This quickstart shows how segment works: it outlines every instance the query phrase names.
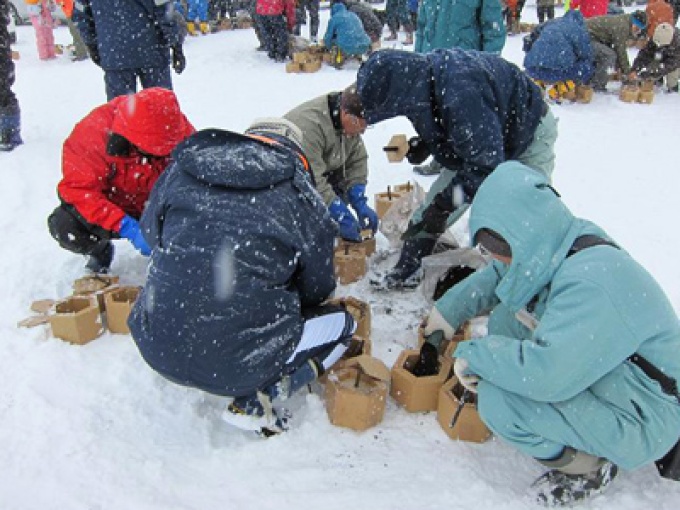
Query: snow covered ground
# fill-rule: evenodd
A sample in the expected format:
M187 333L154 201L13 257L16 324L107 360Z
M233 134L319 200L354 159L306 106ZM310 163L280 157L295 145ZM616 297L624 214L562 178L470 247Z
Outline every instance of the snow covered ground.
M32 300L68 296L73 279L83 274L83 258L60 249L47 233L46 218L57 203L55 187L60 177L60 145L78 120L105 100L102 72L89 62L72 63L65 58L43 63L37 59L32 27L19 27L17 83L15 89L21 102L24 145L12 153L0 154L0 229L5 239L0 246L0 375L0 510L218 509L254 508L277 510L371 508L375 510L448 508L520 510L533 507L524 490L543 471L538 464L496 440L481 445L452 442L444 435L432 414L410 415L389 401L384 422L363 434L330 426L320 397L314 393L293 399L294 424L290 433L265 441L227 427L219 418L223 406L220 399L166 382L144 364L129 336L107 334L85 347L72 346L50 337L48 328L16 329L16 322L26 316ZM555 185L575 213L596 221L653 273L680 312L680 278L678 222L680 96L659 94L652 105L624 104L613 94L596 96L592 104L553 106L560 120ZM217 127L243 131L255 117L280 115L308 98L345 87L355 79L356 66L339 71L326 67L314 75L291 75L256 51L253 31L233 31L187 41L188 70L173 79L183 109L197 128ZM428 307L421 294L373 294L365 281L339 289L339 295L351 294L371 302L374 320L373 336L374 354L390 366L402 349L416 342L415 328ZM635 472L624 472L606 495L587 504L588 508L627 510L680 508L680 485L659 478L653 465ZM406 119L397 119L377 125L364 135L370 155L370 194L381 191L389 184L416 180L427 187L433 178L416 177L408 164L388 164L381 148L393 133L414 133ZM143 283L146 262L125 242L120 242L113 269L125 283ZM509 38L503 56L521 65L521 37ZM71 42L66 27L55 31L58 43ZM526 20L536 19L533 1L525 7ZM377 268L392 266L394 254ZM322 30L329 12L322 11Z

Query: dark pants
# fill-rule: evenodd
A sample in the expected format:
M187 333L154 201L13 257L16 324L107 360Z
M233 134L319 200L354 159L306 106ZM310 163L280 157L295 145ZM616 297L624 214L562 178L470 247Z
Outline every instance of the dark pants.
M288 55L288 37L286 21L283 15L276 15L272 16L266 15L258 15L257 23L259 22L261 34L265 48L268 54L269 58L277 60L284 60Z
M297 6L295 15L296 17L295 35L301 35L301 27L303 23L303 20L306 20L306 11L309 12L310 20L310 37L317 37L319 28L319 12L320 0L299 0Z
M15 80L15 67L11 58L10 41L8 30L5 24L0 27L0 114L19 114L19 108L18 102L11 88ZM0 17L0 23L4 22L5 18L4 13Z
M617 62L617 56L615 51L610 47L604 44L595 41L591 41L591 46L593 51L594 65L594 72L589 83L595 90L600 91L606 90L606 86L609 79L609 69L615 67Z
M89 223L77 213L73 207L67 204L61 204L52 212L47 221L49 232L62 248L78 254L91 255L100 253L108 244L110 240L119 238L118 234Z
M407 6L407 0L387 0L386 9L387 25L392 32L397 32L401 24L406 32L413 32L413 26L411 23L411 18Z
M172 90L172 83L170 70L169 66L138 69L105 70L104 80L106 89L107 99L109 101L119 96L137 93L137 80L138 77L143 89L154 87L161 87L167 89Z
M554 18L554 6L537 6L537 14L539 23L543 23L546 19L550 20Z

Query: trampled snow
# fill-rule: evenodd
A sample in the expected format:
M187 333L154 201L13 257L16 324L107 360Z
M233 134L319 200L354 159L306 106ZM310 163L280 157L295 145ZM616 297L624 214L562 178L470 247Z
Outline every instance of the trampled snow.
M65 58L43 63L37 59L33 28L18 27L17 93L21 104L24 145L12 153L0 154L0 230L3 234L0 303L0 509L5 510L191 510L251 508L277 510L370 508L374 510L417 509L523 509L535 507L525 496L526 487L543 471L537 463L497 440L478 445L450 441L437 424L434 413L409 415L390 400L383 423L361 434L330 425L319 394L300 395L289 402L294 415L292 431L266 441L231 428L220 420L223 400L167 382L144 363L129 336L108 334L81 348L50 337L48 328L17 329L16 322L28 315L32 300L68 296L73 279L84 273L84 259L59 248L47 231L46 218L58 203L55 189L60 177L61 145L77 121L105 100L102 72L90 62L72 63ZM612 85L612 94L596 96L592 104L552 106L560 120L555 185L574 212L600 224L656 277L669 296L676 311L680 310L680 277L678 223L680 96L659 93L651 106L620 103ZM240 30L191 39L185 44L188 66L183 76L172 75L180 103L191 122L198 128L214 127L242 131L257 117L279 116L303 101L332 90L340 90L355 80L357 64L340 71L325 66L316 74L288 74L256 49L254 32ZM375 294L364 281L339 289L338 295L350 294L369 301L372 307L374 353L390 367L402 349L415 344L418 321L427 313L427 303L419 293ZM634 472L623 472L604 496L591 501L586 508L627 510L680 508L680 485L659 478L653 465ZM408 164L388 164L382 149L393 133L414 134L404 118L384 122L367 131L365 138L370 157L369 195L410 179L427 187L435 178L415 176ZM147 262L125 242L118 242L114 271L124 283L143 283ZM509 37L503 56L521 65L521 36ZM372 259L378 270L392 266L396 256ZM67 28L58 28L55 39L62 44L71 42ZM524 8L526 20L536 19L532 1ZM322 11L322 32L328 17L328 10ZM379 248L387 249L387 239L379 238Z

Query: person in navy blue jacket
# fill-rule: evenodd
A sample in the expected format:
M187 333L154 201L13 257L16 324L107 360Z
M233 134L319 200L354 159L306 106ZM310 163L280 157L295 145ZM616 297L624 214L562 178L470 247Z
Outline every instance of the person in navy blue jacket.
M526 53L524 64L527 74L535 79L550 83L561 82L570 80L580 84L587 83L594 72L593 61L593 52L583 16L578 10L570 10L563 17L551 20L537 26L524 40L524 49Z
M411 139L408 159L411 164L419 164L430 155L445 168L429 191L424 205L415 212L403 237L405 241L397 266L377 283L382 288L406 288L417 286L422 257L431 254L438 238L450 224L460 217L470 203L482 181L503 161L515 159L549 176L554 168L554 145L557 135L556 121L543 99L540 88L515 65L494 54L454 48L436 50L425 55L396 50L385 50L372 54L358 71L357 88L362 101L367 122L371 124L399 116L405 116L410 120L418 136Z
M23 142L20 133L20 109L18 101L12 89L15 78L15 67L11 57L10 36L8 29L9 13L8 6L2 5L0 9L0 151L11 151Z
M246 135L214 129L200 131L178 146L173 155L175 162L157 181L140 223L152 252L148 278L129 320L131 332L144 359L155 370L172 381L218 395L235 397L224 414L225 421L242 429L270 434L285 429L284 415L271 407L273 397L285 399L332 365L345 351L356 325L348 312L326 305L320 306L335 289L333 258L335 228L322 198L316 191L301 147L302 135L298 127L284 119L260 119L246 131Z
M107 96L107 100L111 100L117 96L136 93L138 78L143 88L158 87L172 89L170 64L179 75L187 65L182 49L180 32L172 0L76 0L72 18L87 45L92 61L103 69Z

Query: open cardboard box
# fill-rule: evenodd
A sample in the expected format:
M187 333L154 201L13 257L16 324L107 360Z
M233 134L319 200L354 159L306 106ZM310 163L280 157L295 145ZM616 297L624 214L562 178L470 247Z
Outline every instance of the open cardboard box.
M347 244L340 250L336 250L334 256L334 269L336 278L341 284L345 285L353 283L361 279L366 274L366 255L364 249L357 247L352 247L351 244Z
M366 257L370 257L376 250L376 240L374 237L373 232L369 229L361 230L361 235L362 241L358 243L347 241L341 238L337 238L337 243L335 247L335 252L343 251L347 245L350 249L354 249L358 248L363 250Z
M452 439L481 443L490 437L491 433L479 416L476 404L476 396L468 391L468 397L457 415L464 389L458 382L458 379L454 376L441 387L438 398L437 419L444 432ZM455 416L455 425L450 426Z
M54 313L50 318L50 323L53 336L74 344L83 345L93 340L101 335L104 330L101 319L99 308L91 302L89 298L81 296L72 296L66 300L56 303Z
M374 196L374 201L375 209L376 213L381 220L384 216L396 201L403 196L403 193L395 191L389 185L386 192L376 193Z
M331 423L337 426L349 428L358 431L362 431L374 426L382 421L385 409L390 375L389 369L379 360L365 354L347 361L342 368L332 370L326 382L325 389L325 397L326 409Z
M107 324L108 329L113 333L122 334L130 334L127 322L130 312L140 292L140 287L123 286L115 289L105 295Z
M326 303L331 304L336 304L343 305L346 310L353 316L357 324L357 328L354 334L354 336L370 341L372 324L371 323L371 312L370 305L367 303L351 296L345 296L347 297L331 299Z
M398 134L392 136L387 145L383 147L383 149L387 156L389 162L396 163L403 161L409 149L408 138L403 134Z
M106 294L115 288L119 281L119 276L100 274L86 276L75 280L72 287L74 296L88 296L94 305L98 306L100 312L104 313L106 309L106 302L105 298Z
M437 409L438 391L451 374L452 366L452 360L439 355L439 370L437 375L418 377L411 372L419 358L419 350L404 350L397 359L391 370L391 388L390 393L397 403L410 412L432 411Z

